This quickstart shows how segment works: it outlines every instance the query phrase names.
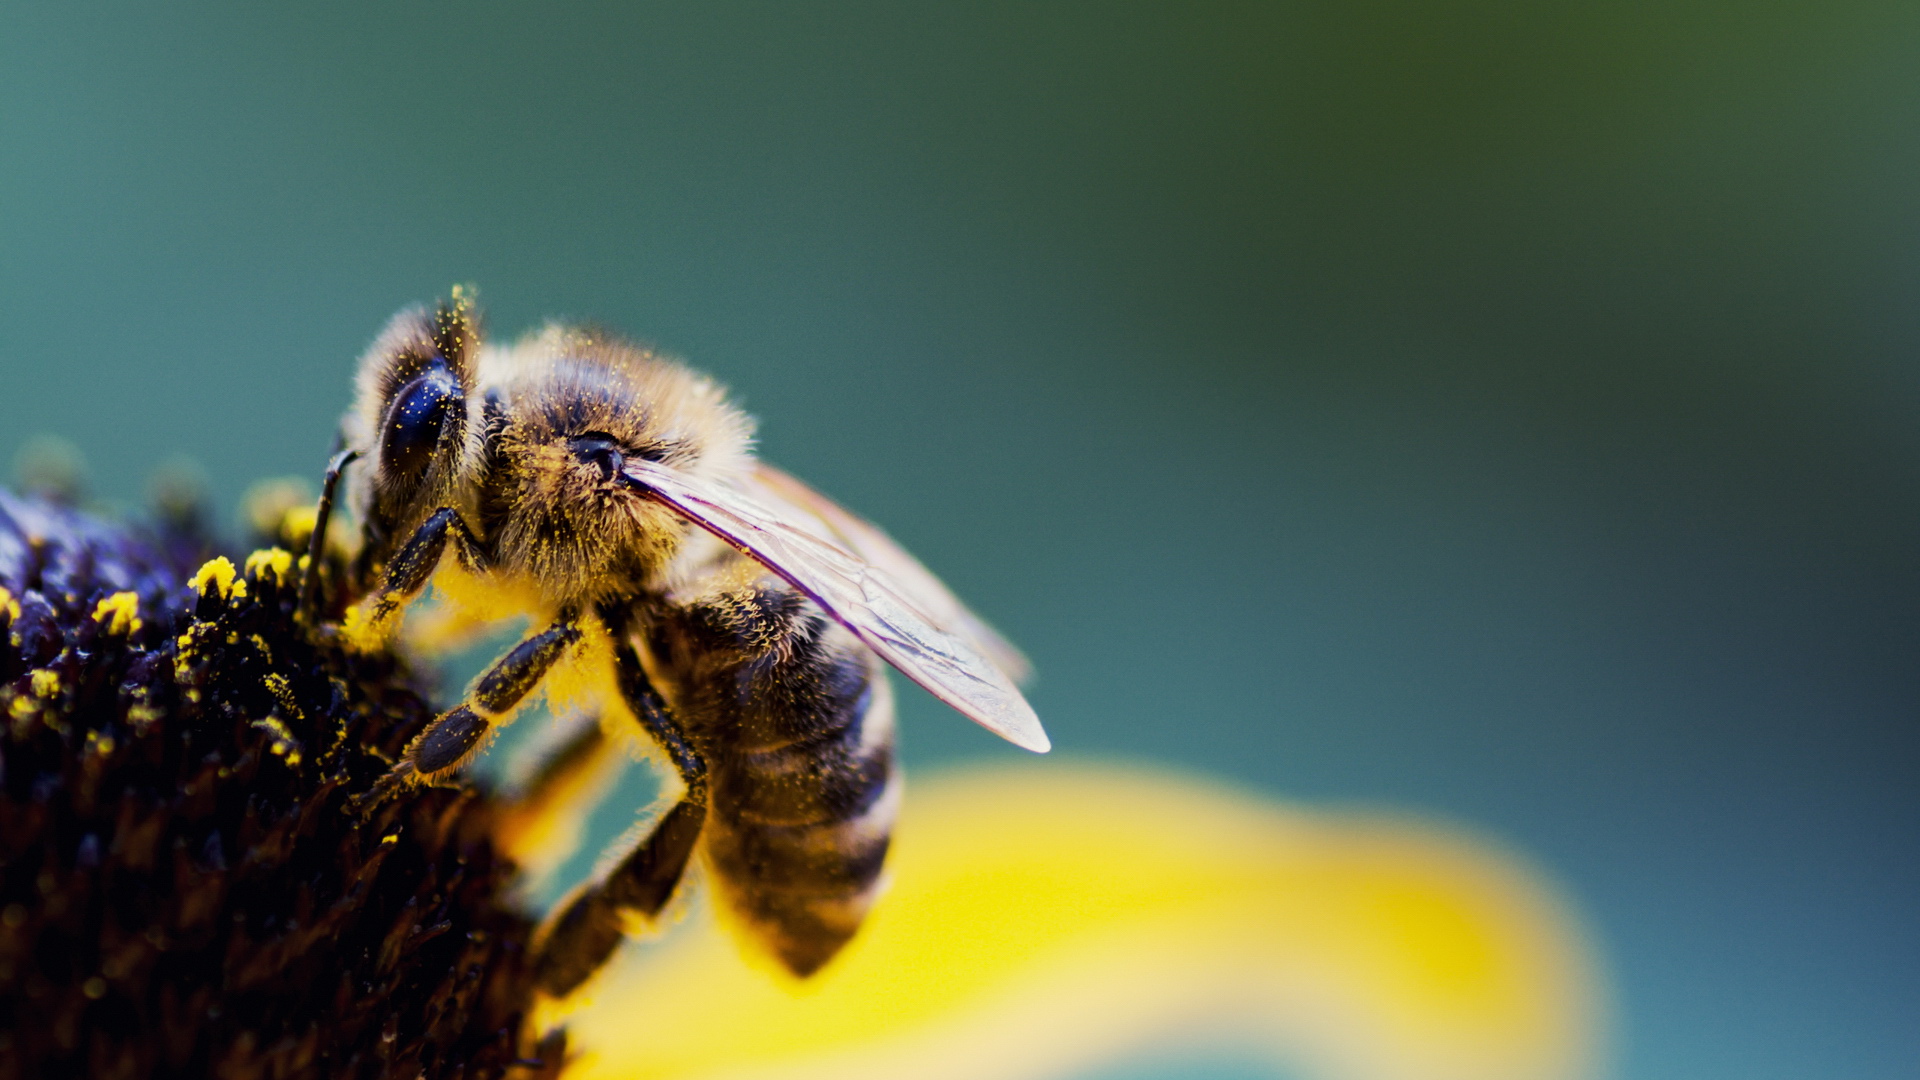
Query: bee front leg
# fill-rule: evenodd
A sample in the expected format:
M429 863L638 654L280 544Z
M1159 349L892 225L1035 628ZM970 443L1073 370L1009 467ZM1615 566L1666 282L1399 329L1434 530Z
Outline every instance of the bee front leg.
M632 912L652 919L664 908L682 877L706 821L707 771L705 763L652 684L624 636L616 636L616 674L622 694L642 724L667 753L686 787L682 796L645 838L600 881L586 886L563 904L541 935L535 973L536 983L543 992L558 997L570 993L605 963L624 936L623 913Z
M386 640L402 608L425 587L439 563L449 542L455 543L458 556L469 566L477 565L479 546L457 511L450 507L442 507L428 517L389 562L379 589L349 611L345 631L349 642L359 648L370 648Z
M439 715L409 744L401 761L366 793L354 800L356 809L374 805L405 784L419 780L431 781L458 768L480 745L495 722L517 706L568 648L580 640L582 633L571 617L564 617L549 628L522 641L484 672L463 703Z

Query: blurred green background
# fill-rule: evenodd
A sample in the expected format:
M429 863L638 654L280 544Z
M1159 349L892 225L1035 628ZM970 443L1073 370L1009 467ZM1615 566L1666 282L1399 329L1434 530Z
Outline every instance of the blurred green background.
M0 15L0 456L49 431L82 446L99 496L135 503L156 460L196 457L227 512L253 478L320 471L354 358L392 310L473 281L501 335L553 316L590 317L652 341L721 376L762 419L765 454L890 528L1033 654L1042 675L1033 696L1063 755L1151 758L1319 804L1393 805L1462 821L1507 840L1564 884L1594 926L1613 981L1616 1074L1632 1078L1911 1077L1920 1059L1920 426L1920 6L1891 2L1316 2L1263 4L683 5L4 3ZM913 766L1015 753L915 692L903 718ZM1204 1075L1205 1061L1131 1067L1126 1077Z

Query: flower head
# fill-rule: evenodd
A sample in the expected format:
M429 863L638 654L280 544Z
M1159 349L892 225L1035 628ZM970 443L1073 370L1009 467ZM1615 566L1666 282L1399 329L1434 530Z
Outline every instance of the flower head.
M0 1076L346 1077L500 1076L526 1055L521 1022L531 1000L524 968L531 921L503 901L513 870L491 843L497 802L479 790L417 789L365 818L344 812L349 794L367 788L432 714L391 655L353 656L308 632L294 616L297 568L287 552L266 550L239 567L221 556L193 565L204 552L99 522L59 504L0 495L0 951Z

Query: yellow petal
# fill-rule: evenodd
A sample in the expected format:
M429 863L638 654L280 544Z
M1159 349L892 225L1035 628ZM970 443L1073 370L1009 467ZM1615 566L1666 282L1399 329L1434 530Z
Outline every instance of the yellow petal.
M567 1022L585 1056L568 1074L570 1079L1029 1078L1068 1076L1144 1049L1196 1046L1258 1054L1307 1076L1345 1080L1564 1080L1593 1072L1597 993L1582 937L1564 908L1513 859L1464 837L1400 818L1308 813L1160 772L1046 765L915 781L890 859L891 889L848 951L808 984L779 978L740 952L702 909L658 941L633 947Z

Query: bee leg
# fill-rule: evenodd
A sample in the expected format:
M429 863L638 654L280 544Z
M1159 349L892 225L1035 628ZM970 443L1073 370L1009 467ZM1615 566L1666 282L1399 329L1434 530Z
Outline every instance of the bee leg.
M649 735L664 750L686 788L683 800L706 805L708 789L708 770L704 760L649 678L633 648L623 635L618 635L614 647L616 681L623 697Z
M478 562L478 544L455 509L443 506L428 517L389 562L380 588L349 613L346 630L350 641L357 641L364 647L382 640L402 607L425 587L439 563L447 545L451 540L463 562L471 566Z
M683 800L675 804L634 851L628 854L602 881L579 892L552 919L535 962L535 984L547 995L560 997L574 990L605 963L624 936L623 912L629 911L650 917L662 910L683 875L705 821L705 806Z
M571 618L565 617L547 629L522 641L485 671L463 703L439 715L409 744L401 761L366 793L354 800L357 807L372 806L409 781L434 779L459 767L481 743L495 721L511 711L535 686L562 654L583 636Z
M355 449L343 449L334 455L327 467L309 541L307 563L303 575L296 617L313 609L321 565L325 552L325 543L339 479L344 468L358 457L360 452Z
M631 912L652 918L663 909L680 881L703 828L706 816L707 776L705 764L648 679L632 649L623 638L616 641L616 667L621 691L641 723L666 751L686 786L685 793L639 844L600 881L581 890L562 907L543 934L535 974L537 985L547 994L561 997L576 988L605 963L624 936L623 913Z

